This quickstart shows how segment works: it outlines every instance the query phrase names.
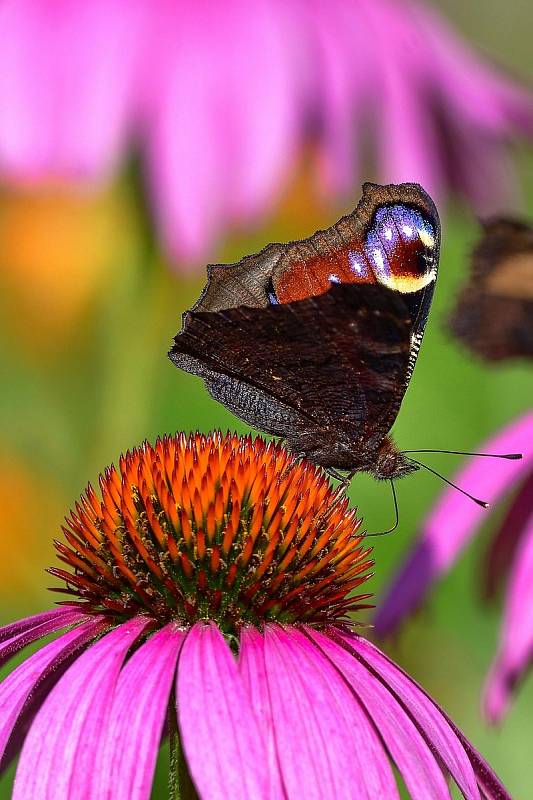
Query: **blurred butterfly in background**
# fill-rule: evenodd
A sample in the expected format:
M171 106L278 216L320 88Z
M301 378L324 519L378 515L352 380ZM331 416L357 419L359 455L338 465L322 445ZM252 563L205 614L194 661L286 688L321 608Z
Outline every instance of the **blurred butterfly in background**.
M437 276L440 241L439 217L431 199L418 184L380 186L366 183L357 208L328 229L303 240L284 244L270 244L257 254L247 256L235 264L208 266L208 282L195 306L184 314L182 330L177 334L169 355L175 365L202 378L211 395L244 421L258 429L283 438L294 455L303 456L340 478L336 470L369 472L378 479L395 479L419 468L418 464L399 451L389 435L413 372L428 317Z
M533 358L533 226L521 221L509 218L496 218L483 223L483 233L472 254L469 282L460 293L449 323L451 333L479 357L490 362L498 362L506 359Z

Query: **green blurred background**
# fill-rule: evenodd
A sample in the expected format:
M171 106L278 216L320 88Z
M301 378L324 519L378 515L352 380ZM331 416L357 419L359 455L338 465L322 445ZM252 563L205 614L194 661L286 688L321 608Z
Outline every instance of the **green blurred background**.
M248 429L209 398L200 380L175 370L165 354L179 326L181 314L196 299L205 279L176 277L157 248L144 208L134 166L98 195L69 194L55 190L28 193L3 190L0 194L0 322L3 383L0 398L0 612L2 623L48 607L56 598L45 590L52 581L43 571L55 562L50 540L58 534L61 520L85 486L122 451L146 439L177 430ZM479 570L487 538L481 534L439 586L426 607L389 651L446 709L497 770L515 797L533 797L532 723L533 681L526 682L501 730L487 730L479 714L480 689L496 643L500 609L483 607L479 597ZM443 321L466 271L466 258L478 231L470 211L455 208L446 214L439 283L421 355L394 432L400 447L468 449L532 404L532 373L524 366L507 366L491 371L470 358L445 336ZM522 76L530 75L532 6L527 1L507 3L503 15L501 2L445 0L440 4L471 40ZM228 240L211 261L234 260L270 241L301 237L333 222L345 208L324 207L315 196L303 163L278 207L263 228ZM443 486L433 476L419 473L398 484L401 526L396 535L375 541L376 573L372 586L377 595L416 532L420 521ZM362 476L355 479L349 491L371 530L390 524L392 511L388 488ZM526 151L516 153L529 214L533 218L533 157ZM432 463L449 475L460 459L437 455ZM159 771L153 797L164 796L164 764ZM0 797L9 797L12 770L0 784ZM354 187L353 202L359 197L359 187Z

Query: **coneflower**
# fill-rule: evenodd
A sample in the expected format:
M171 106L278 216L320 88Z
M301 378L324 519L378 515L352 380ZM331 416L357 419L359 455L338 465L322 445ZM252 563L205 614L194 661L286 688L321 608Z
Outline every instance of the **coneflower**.
M467 799L509 797L499 780L445 713L412 679L356 631L358 610L367 607L368 594L360 592L373 563L356 513L341 490L334 490L320 468L293 458L283 447L262 440L217 434L167 437L127 453L101 476L99 494L89 487L67 520L64 542L55 543L66 569L52 568L70 599L59 607L0 629L0 656L3 662L36 639L64 631L16 667L0 685L0 748L5 766L22 746L13 795L16 800L149 799L156 760L162 736L169 735L171 748L171 796L209 800L281 798L398 798L394 764L412 798L449 798L449 775Z

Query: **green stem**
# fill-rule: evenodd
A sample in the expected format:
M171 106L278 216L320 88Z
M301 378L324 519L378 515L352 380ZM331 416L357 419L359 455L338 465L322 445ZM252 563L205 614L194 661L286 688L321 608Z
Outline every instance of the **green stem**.
M175 694L172 692L169 705L168 722L170 752L169 759L169 800L199 800L198 796L189 773L183 749L181 745L177 723Z

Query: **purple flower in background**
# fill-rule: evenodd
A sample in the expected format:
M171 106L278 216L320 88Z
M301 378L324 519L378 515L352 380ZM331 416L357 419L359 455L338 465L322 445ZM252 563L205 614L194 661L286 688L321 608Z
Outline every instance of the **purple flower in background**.
M498 650L487 681L484 698L484 711L491 722L499 721L507 711L514 689L533 659L533 412L529 412L480 447L483 452L524 452L523 460L501 462L496 471L490 458L472 457L454 479L460 485L466 485L474 494L481 493L493 504L510 491L516 490L507 512L494 537L488 552L485 575L486 597L494 597L501 583L506 582L505 605ZM375 631L381 638L393 634L409 614L421 604L427 591L453 564L460 552L474 536L486 517L486 512L450 488L445 491L424 523L418 540L392 582L378 609L375 619Z
M353 593L367 580L372 561L357 518L341 488L334 491L320 469L259 438L199 434L167 438L126 454L100 478L101 498L89 487L64 527L66 543L56 542L60 558L70 568L50 570L65 582L69 601L62 606L0 629L0 658L3 662L37 639L64 631L16 667L0 685L0 749L3 767L22 748L15 780L14 800L148 800L166 719L171 748L171 778L180 780L180 796L214 800L270 800L276 798L400 798L393 764L412 798L446 800L450 776L466 800L503 799L510 797L494 773L438 705L416 683L378 649L354 631L349 615L366 606L369 595Z
M477 57L431 8L408 0L270 0L187 3L183 0L93 0L88 4L75 0L5 0L0 6L0 175L13 182L66 181L101 181L116 167L128 148L139 147L161 237L175 258L191 262L201 257L228 227L265 215L279 195L305 144L312 141L321 192L348 197L364 175L384 182L419 181L437 200L457 191L482 212L493 211L508 198L510 174L505 143L517 136L533 137L533 96ZM361 155L370 140L374 145L372 174Z

